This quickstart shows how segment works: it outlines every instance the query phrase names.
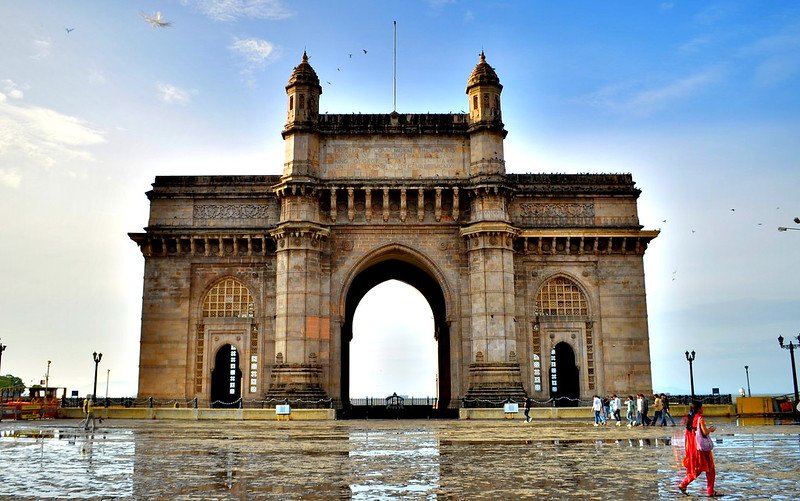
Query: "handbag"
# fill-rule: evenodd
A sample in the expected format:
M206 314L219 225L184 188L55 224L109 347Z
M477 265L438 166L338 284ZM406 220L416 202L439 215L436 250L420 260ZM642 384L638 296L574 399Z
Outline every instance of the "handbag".
M713 440L708 436L703 434L699 426L696 431L696 438L697 450L700 451L707 452L712 450L714 446Z

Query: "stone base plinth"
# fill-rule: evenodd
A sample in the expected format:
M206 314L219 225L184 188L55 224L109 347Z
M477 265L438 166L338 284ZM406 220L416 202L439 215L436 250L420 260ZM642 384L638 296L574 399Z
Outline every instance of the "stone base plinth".
M267 399L288 399L292 407L330 407L330 401L328 396L322 388L320 382L323 369L319 366L304 364L283 364L273 367L270 385L265 397Z
M518 363L472 363L469 370L470 384L464 402L466 406L485 407L485 403L496 403L511 399L518 402L527 397L521 381L521 373Z

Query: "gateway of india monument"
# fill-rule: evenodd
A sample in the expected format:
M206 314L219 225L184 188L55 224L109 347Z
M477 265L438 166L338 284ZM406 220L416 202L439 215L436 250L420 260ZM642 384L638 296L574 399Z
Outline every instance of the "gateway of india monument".
M319 114L321 84L305 53L286 84L285 157L280 175L157 176L149 192L150 214L145 232L129 234L145 257L138 396L225 402L260 399L331 400L337 409L349 406L350 346L355 308L370 288L393 278L417 288L431 306L438 349L438 408L455 408L469 402L556 398L559 406L597 394L652 392L643 255L658 232L645 230L638 221L637 200L640 193L629 174L506 174L500 79L482 53L466 84L468 114Z

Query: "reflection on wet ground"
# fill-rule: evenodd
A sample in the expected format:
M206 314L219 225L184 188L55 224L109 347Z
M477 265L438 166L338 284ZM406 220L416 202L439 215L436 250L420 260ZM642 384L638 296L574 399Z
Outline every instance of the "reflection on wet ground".
M362 421L308 422L178 421L105 421L95 433L84 432L75 420L0 423L0 498L253 499L493 499L546 497L583 499L641 498L677 498L676 484L682 476L682 428L595 428L585 422L569 421L523 423L519 421ZM800 463L800 426L739 426L734 422L717 422L715 455L718 469L718 487L730 499L800 499L797 468ZM704 480L691 485L689 492L699 497L704 493Z

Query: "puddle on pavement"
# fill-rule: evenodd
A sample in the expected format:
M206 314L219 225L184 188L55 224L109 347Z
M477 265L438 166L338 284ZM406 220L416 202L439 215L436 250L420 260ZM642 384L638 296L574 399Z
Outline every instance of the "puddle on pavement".
M345 423L337 422L297 423L294 427L232 422L122 422L93 434L74 428L4 422L0 427L0 455L3 459L0 498L110 498L153 499L227 498L256 499L499 499L531 497L584 499L613 492L616 497L639 497L644 489L655 499L675 499L675 485L681 476L683 432L679 427L663 436L612 438L598 437L594 430L554 425L535 431L542 439L531 438L531 430L502 423ZM774 498L777 491L786 499L800 499L796 468L800 461L800 427L738 427L729 424L721 428L715 438L719 488L731 493L730 499Z

